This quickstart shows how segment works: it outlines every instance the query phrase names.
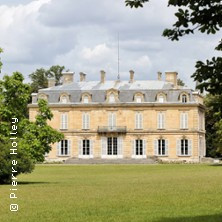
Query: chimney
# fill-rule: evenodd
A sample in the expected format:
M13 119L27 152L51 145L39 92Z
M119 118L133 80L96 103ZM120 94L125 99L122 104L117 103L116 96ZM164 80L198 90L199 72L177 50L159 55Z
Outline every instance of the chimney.
M101 79L100 83L105 83L105 73L106 75L105 71L102 70L100 71L101 75Z
M158 80L161 81L162 81L162 73L160 72L158 72Z
M132 70L129 71L130 75L130 81L128 82L133 83L134 81L134 71Z
M165 72L166 80L168 82L172 83L174 86L174 88L177 88L177 77L178 73L176 72Z
M82 72L80 72L80 82L84 82L86 79L86 74Z
M74 72L63 72L62 75L63 85L71 83L74 81Z
M54 77L50 78L48 78L48 88L55 86L55 84L56 82Z

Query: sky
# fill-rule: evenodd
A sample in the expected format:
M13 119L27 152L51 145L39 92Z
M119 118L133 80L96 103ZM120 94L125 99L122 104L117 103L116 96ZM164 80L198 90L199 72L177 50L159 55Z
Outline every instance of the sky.
M129 70L135 70L135 79L140 80L150 80L157 79L157 72L178 71L178 77L184 81L186 85L193 88L195 84L190 77L195 69L195 64L197 60L205 60L218 55L214 49L218 42L221 36L221 32L215 35L208 35L199 33L181 38L179 42L173 42L162 36L163 28L171 28L175 20L174 12L175 8L167 7L167 0L156 0L144 5L144 8L138 9L132 9L125 6L124 0L35 0L0 0L0 47L4 49L4 53L1 56L3 66L1 75L10 74L15 71L23 73L26 79L26 82L30 81L28 75L37 69L42 67L46 69L53 65L63 65L71 71L75 72L75 80L79 81L79 72L83 72L87 74L87 80L100 80L100 70L106 71L106 76L108 80L116 80L118 71L118 32L119 36L120 76L121 80L129 80Z

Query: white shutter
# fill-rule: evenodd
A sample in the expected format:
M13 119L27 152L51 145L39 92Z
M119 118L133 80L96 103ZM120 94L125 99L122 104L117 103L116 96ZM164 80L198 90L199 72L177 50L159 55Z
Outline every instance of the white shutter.
M143 155L146 156L146 140L144 138L143 143Z
M71 140L68 140L68 155L70 155L71 151L70 153L71 149Z
M188 113L184 113L184 120L185 124L184 122L184 128L187 129L188 129Z
M132 145L132 156L135 156L136 152L135 154L135 140L133 140L131 141Z
M135 129L138 129L138 113L136 113L135 116Z
M82 128L85 129L85 113L83 113L82 116Z
M59 156L61 153L61 141L57 143L57 155Z
M94 146L94 141L92 140L90 140L90 156L94 155L93 154L93 146L94 148L93 144Z
M177 156L180 156L181 154L181 140L179 139L177 139Z
M162 115L162 129L165 129L165 113L161 113Z
M161 128L161 124L160 126L161 122L161 118L160 113L158 113L157 118L157 128L160 129Z
M78 141L79 155L80 156L82 156L83 152L83 146L82 148L83 144L83 142L84 141L80 140Z
M101 151L102 155L107 155L107 138L106 137L102 137L101 140Z
M86 129L89 129L90 127L90 116L88 112L86 115Z
M122 137L118 137L118 145L117 143L118 151L118 155L122 155L123 153L123 138Z
M168 156L169 150L169 140L167 138L165 141L165 155Z
M61 114L60 117L60 129L63 129L63 114Z
M140 128L143 129L143 115L144 114L140 113Z
M188 142L188 155L191 156L192 156L192 140L189 139Z
M180 113L180 128L183 129L183 113Z
M157 156L158 156L158 140L154 140L154 155Z

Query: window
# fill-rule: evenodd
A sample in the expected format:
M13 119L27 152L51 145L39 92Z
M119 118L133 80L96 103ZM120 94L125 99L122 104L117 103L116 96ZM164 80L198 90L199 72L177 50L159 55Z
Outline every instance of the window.
M167 156L168 154L168 140L162 139L157 139L159 140L155 140L155 142L154 146L155 152L154 152L156 156Z
M188 129L188 113L184 112L183 112L179 115L181 115L180 118L180 128L183 129Z
M135 128L138 129L142 129L143 127L143 117L142 113L138 112L137 112L135 116Z
M83 98L83 103L85 104L89 103L89 98L86 94Z
M115 101L115 97L114 93L111 93L109 96L109 103L114 103Z
M68 129L68 114L66 113L62 113L60 119L61 117L61 122L60 129L65 130L63 129Z
M108 119L108 126L111 128L116 127L116 113L111 112L110 114L109 112Z
M133 143L133 152L132 150L133 156L131 157L135 158L140 157L145 158L146 156L146 141L141 139L137 139L132 141Z
M187 103L187 95L183 94L182 97L182 103Z
M70 140L63 140L59 142L57 148L57 155L62 156L69 156L70 154L70 149L71 145L70 144Z
M107 140L107 155L117 155L118 151L117 153L118 148L117 143L117 137L108 137Z
M142 100L141 96L136 96L136 103L141 103L142 101Z
M92 144L93 146L93 141L88 139L82 139L84 140L80 140L79 143L79 157L81 158L88 157L92 157L92 152L93 154L92 148L93 150Z
M182 140L177 140L177 155L180 156L191 156L191 154L192 150L191 152L192 147L191 140L185 139L180 139Z
M89 113L83 113L82 118L82 128L85 129L89 129L90 127L90 117Z
M63 103L68 103L68 96L64 95L63 94L60 98L60 102Z
M164 112L160 112L159 111L158 116L157 123L158 121L157 128L160 129L165 129L165 113Z
M160 95L158 99L158 102L163 103L164 101L164 96L162 95Z

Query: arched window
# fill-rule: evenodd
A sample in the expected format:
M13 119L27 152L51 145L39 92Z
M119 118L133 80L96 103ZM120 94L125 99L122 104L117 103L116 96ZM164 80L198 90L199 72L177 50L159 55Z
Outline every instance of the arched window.
M62 95L60 98L60 102L63 103L68 103L68 96L66 95Z
M182 103L187 103L187 95L183 94L182 97Z
M166 95L163 93L158 93L156 100L156 101L160 103L164 103L166 100Z
M115 97L114 93L111 93L109 96L109 103L114 103L115 101Z
M84 95L83 100L84 105L85 104L89 103L89 97L86 95Z
M163 103L164 101L164 96L162 95L161 94L158 98L158 102Z

